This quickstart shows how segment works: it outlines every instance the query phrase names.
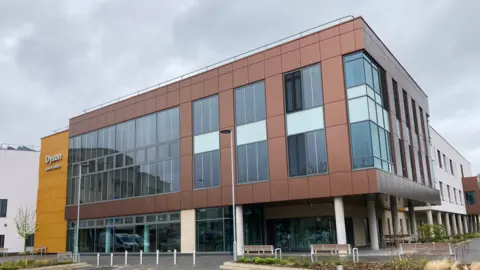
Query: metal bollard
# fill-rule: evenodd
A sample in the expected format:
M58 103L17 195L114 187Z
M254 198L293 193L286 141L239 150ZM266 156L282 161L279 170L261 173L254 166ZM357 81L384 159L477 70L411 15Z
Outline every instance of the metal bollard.
M159 250L157 250L156 253L156 263L158 266L159 262Z
M113 253L111 253L110 256L110 265L113 266Z
M143 252L144 251L140 250L140 265L144 264L143 263Z
M128 263L128 252L129 251L125 250L125 260L124 264L127 265Z
M193 265L197 264L196 263L196 252L197 251L193 250Z
M97 253L97 266L99 266L100 260L100 255L101 254Z
M174 265L178 264L176 263L177 259L176 256L177 258L177 251L178 250L174 249Z

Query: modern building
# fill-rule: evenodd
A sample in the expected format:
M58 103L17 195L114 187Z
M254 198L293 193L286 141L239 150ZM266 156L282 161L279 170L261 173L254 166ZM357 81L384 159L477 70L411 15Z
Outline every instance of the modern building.
M7 144L0 144L0 248L7 248L9 253L23 252L25 246L32 247L34 242L33 237L29 237L26 242L17 232L15 218L20 208L36 211L36 195L38 183L38 167L39 153L35 147Z
M419 224L431 223L443 225L445 229L446 234L450 236L467 233L469 232L463 188L462 179L465 175L471 175L471 167L469 162L449 143L437 132L434 128L430 127L430 132L432 148L432 164L434 175L436 189L440 191L441 201L440 205L417 207L415 209L418 213Z
M480 175L476 176L465 177L461 180L463 180L463 187L465 194L465 199L468 223L470 231L480 232L480 216L479 218L480 212L480 203L478 198L480 198Z
M38 230L35 236L35 248L47 247L49 253L53 253L65 251L67 223L65 219L65 208L67 184L68 150L68 131L63 131L48 136L41 139L41 144L39 168L39 174L37 202L37 226Z
M160 85L150 90L120 101L102 105L70 120L68 138L55 136L59 146L69 144L69 149L58 149L50 154L68 152L68 167L65 214L67 224L66 249L74 251L77 205L80 200L79 252L156 251L167 252L175 249L183 253L200 252L231 252L233 245L233 215L236 219L238 251L246 244L272 244L286 251L308 250L311 243L346 243L378 249L384 234L400 233L406 220L411 228L416 228L414 207L441 204L440 195L434 184L430 159L428 125L429 109L427 96L364 20L360 17L318 29L235 58ZM232 168L234 179L236 209L234 214L232 208ZM412 210L406 214L401 209L407 206ZM65 170L65 158L59 170Z

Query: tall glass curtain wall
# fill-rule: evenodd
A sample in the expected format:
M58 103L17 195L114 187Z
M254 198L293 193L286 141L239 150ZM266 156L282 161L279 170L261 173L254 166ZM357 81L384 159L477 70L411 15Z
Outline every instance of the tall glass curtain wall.
M321 74L321 66L317 64L284 75L284 83L286 115L287 139L288 164L290 177L309 175L323 173L327 173L328 169L324 123L323 106L323 98Z
M219 132L218 95L209 97L193 102L193 111L194 147L194 189L216 187L220 186L220 167Z
M178 192L180 188L179 137L179 111L178 107L152 114L81 135L69 138L67 197L67 204L77 204L78 194L79 169L81 163L88 165L83 167L80 191L80 204L134 197L174 192Z
M259 82L235 89L235 118L236 128L237 158L237 183L243 183L268 180L268 156L266 126L265 89L264 81Z
M389 172L393 171L391 146L390 143L390 126L388 114L388 103L385 89L385 85L382 81L384 78L382 71L368 56L361 52L345 56L344 57L345 80L348 102L348 113L350 124L352 161L354 169L367 168L375 167Z
M99 253L122 252L126 251L133 252L156 252L156 250L163 252L172 252L175 250L180 251L180 212L173 212L171 213L153 214L147 215L119 217L91 220L80 220L79 229L79 252L94 252ZM72 252L74 247L75 231L76 226L75 222L68 222L67 241L67 250Z
M225 252L232 251L233 241L233 226L232 207L219 207L217 208L212 208L196 209L196 251L201 252Z

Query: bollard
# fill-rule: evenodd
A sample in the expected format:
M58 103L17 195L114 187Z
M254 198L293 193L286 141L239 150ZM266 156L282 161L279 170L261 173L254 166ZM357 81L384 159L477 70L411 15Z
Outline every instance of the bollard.
M157 250L156 253L156 263L158 266L159 262L159 250Z
M196 259L196 252L197 251L193 250L193 265L197 264L195 263Z
M125 260L124 264L127 265L128 261L128 252L129 251L125 250Z
M111 262L110 260L110 265L113 266L113 253L111 253L110 256Z
M100 255L98 252L97 254L97 266L99 266L100 259Z
M143 252L144 251L140 250L140 265L144 264L143 263Z
M174 265L178 264L176 263L177 259L176 261L177 257L176 259L177 255L177 251L178 250L174 249Z

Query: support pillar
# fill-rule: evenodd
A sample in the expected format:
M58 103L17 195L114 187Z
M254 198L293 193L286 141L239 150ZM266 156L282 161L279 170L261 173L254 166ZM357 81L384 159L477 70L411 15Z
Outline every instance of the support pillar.
M437 212L437 221L438 225L442 225L441 226L443 225L442 219L442 215L441 212Z
M462 215L461 218L462 216L464 228L464 232L465 234L469 234L470 230L469 232L467 217L466 215Z
M367 198L367 205L369 224L370 241L372 250L379 250L378 229L378 224L376 214L375 202L376 196L373 194L369 194Z
M455 214L455 215L457 222L458 232L461 236L462 235L464 234L462 221L461 220L461 215L457 214Z
M458 230L455 214L452 214L450 215L452 227L452 236L454 236L458 235Z
M345 223L344 210L343 197L334 197L334 206L335 214L336 228L337 240L337 244L346 244L346 234Z
M480 231L479 220L478 215L474 215L475 217L476 232L479 232Z
M433 219L432 212L431 210L427 210L426 213L427 218L427 222L429 225L433 225ZM428 206L431 206L429 203Z
M180 253L193 253L196 247L196 213L195 209L189 209L187 210L181 210L180 215L180 219L181 223L180 224L181 236Z
M150 236L149 225L144 225L144 233L143 237L144 241L143 246L143 252L150 252Z
M391 210L392 222L394 236L399 234L399 225L398 212L397 201L397 197L395 196L390 196L390 202Z
M111 228L107 221L107 224L105 236L105 253L110 253L111 251L111 237L112 239Z
M449 213L445 213L446 234L447 236L451 237L452 235L452 233L450 221L450 217Z
M472 219L470 215L467 215L468 224L469 228L469 230L471 233L475 232L474 227L473 229L473 224Z
M237 253L239 256L243 256L244 238L243 218L243 206L241 205L237 205L236 208L236 222L237 242Z
M418 235L417 228L416 216L415 214L413 202L412 200L408 200L409 219L410 225L410 230L412 235Z

